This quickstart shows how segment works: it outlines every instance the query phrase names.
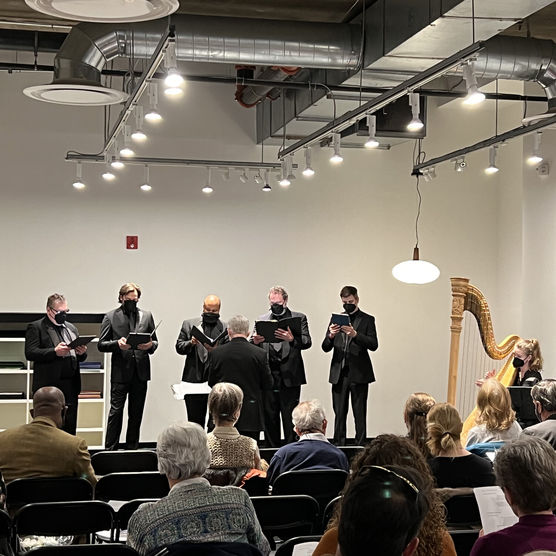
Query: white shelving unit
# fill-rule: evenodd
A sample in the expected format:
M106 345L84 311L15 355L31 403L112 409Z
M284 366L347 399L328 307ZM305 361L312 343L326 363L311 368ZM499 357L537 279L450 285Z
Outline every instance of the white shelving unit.
M0 431L27 423L31 421L33 364L25 359L25 343L23 329L20 336L15 337L9 336L3 337L0 332ZM104 444L106 424L106 401L109 394L109 383L107 377L108 354L98 352L98 340L94 339L88 346L87 362L100 362L100 369L81 368L81 375L82 391L100 391L101 399L79 399L78 409L77 436L84 438L89 448L102 448ZM98 334L98 324L75 322L81 334ZM20 399L2 399L1 394L6 392L21 392L24 396ZM22 369L4 368L1 363L8 362L21 361ZM26 322L35 320L31 318Z

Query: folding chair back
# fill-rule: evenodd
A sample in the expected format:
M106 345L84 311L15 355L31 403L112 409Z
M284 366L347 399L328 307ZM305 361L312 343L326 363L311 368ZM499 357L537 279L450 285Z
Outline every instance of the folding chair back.
M116 543L106 543L104 544L92 544L70 545L51 546L34 549L24 554L32 556L84 556L133 556L139 554L132 548L124 544Z
M54 478L26 478L16 479L7 484L6 489L6 498L8 509L12 513L17 509L27 504L39 502L52 502L92 500L93 496L93 487L89 481L80 477L56 477Z
M250 496L264 496L268 495L269 486L267 477L254 476L245 481L243 488Z
M134 499L123 504L116 513L115 532L114 530L113 538L115 542L126 542L120 538L122 531L126 531L130 518L140 505L144 503L157 501L155 499Z
M8 513L0 509L0 554L7 556L13 552L12 547L12 521Z
M351 463L355 456L365 449L363 446L357 446L359 445L355 446L338 446L338 447L346 456L351 467Z
M322 527L322 532L327 528L328 523L334 514L337 504L341 501L341 496L337 496L330 501L326 506L323 514Z
M99 476L106 475L110 473L121 472L157 471L157 455L155 451L149 450L123 450L121 451L101 451L93 454L91 461L95 474Z
M321 522L327 504L334 498L338 496L343 487L348 476L348 473L342 470L303 470L289 471L278 476L273 485L272 495L301 494L305 494L311 496L317 500L320 509L319 516Z
M259 449L260 457L265 460L269 463L275 453L277 452L278 448L261 448Z
M94 495L95 499L104 501L117 500L128 501L141 498L149 498L158 499L167 495L169 491L169 485L166 476L156 472L122 472L120 473L111 473L100 478L95 488Z
M457 495L450 498L444 502L446 509L446 521L448 527L476 526L481 524L479 509L474 494L466 494L464 495Z
M112 530L115 516L113 509L105 502L90 500L77 502L46 502L29 504L21 508L14 517L14 531L19 536L29 535L62 536L69 535L89 535L101 530Z
M473 546L479 535L479 530L473 530L469 529L467 530L449 530L449 533L453 540L457 556L469 556Z
M251 500L254 506L259 522L264 533L272 545L274 536L285 540L296 536L313 534L318 527L318 519L319 507L317 501L310 496L304 495L271 495L273 496L252 497Z
M319 535L308 535L306 536L302 536L296 537L289 539L279 546L275 552L275 556L292 556L295 546L300 544L307 543L318 543L322 537Z

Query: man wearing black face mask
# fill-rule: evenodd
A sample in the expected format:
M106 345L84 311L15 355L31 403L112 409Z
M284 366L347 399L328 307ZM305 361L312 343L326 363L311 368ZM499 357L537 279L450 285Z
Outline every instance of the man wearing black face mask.
M45 317L28 325L25 340L25 352L27 360L34 361L32 393L45 386L51 386L59 388L63 393L68 407L63 428L66 432L75 435L76 431L78 398L81 388L81 381L79 363L85 360L87 347L83 345L71 351L66 345L79 336L77 328L72 324L66 321L66 316L69 310L64 296L56 293L48 296Z
M552 379L544 379L533 386L531 390L531 396L535 409L535 413L539 421L538 424L525 428L521 433L542 438L547 441L556 449L556 380Z
M141 290L137 284L127 283L120 288L118 300L122 306L104 315L97 349L102 352L112 352L111 363L111 377L110 410L108 417L105 445L106 450L117 450L121 432L125 402L128 400L128 423L126 435L126 449L137 449L140 436L140 429L150 373L150 355L154 353L158 346L153 315L149 311L138 309L137 304L141 295ZM126 340L130 332L151 334L151 340L138 346L135 350Z
M291 311L287 305L288 301L288 294L282 286L273 286L269 292L270 311L261 316L258 320L281 320L292 317L298 317L301 321L301 335L294 335L290 328L278 329L276 333L276 342L270 343L264 341L264 337L255 332L251 339L254 344L258 345L266 351L273 379L273 386L272 390L264 392L265 420L265 442L272 447L280 447L280 417L281 417L285 440L288 444L295 441L295 435L291 421L291 415L294 408L299 404L301 387L306 381L304 366L301 351L311 347L312 341L309 332L307 317L303 313Z
M330 370L329 381L332 385L332 396L335 415L334 434L334 444L339 445L345 445L346 439L346 422L350 395L355 424L355 441L357 445L364 445L366 438L366 427L367 403L369 384L375 381L372 363L368 351L375 351L378 347L378 342L374 317L361 311L358 306L359 301L357 289L353 286L346 286L341 289L340 295L345 313L349 315L350 325L340 326L336 324L330 324L322 344L323 351L328 352L334 349Z
M203 302L202 315L196 318L185 320L182 325L175 347L178 354L186 356L182 377L182 381L195 384L203 383L207 381L206 365L209 352L214 348L209 345L200 343L191 333L194 326L202 330L207 337L215 340L227 328L227 324L220 319L221 300L215 295L208 295ZM205 428L208 398L208 394L186 394L184 397L188 420L196 423ZM226 341L227 336L218 342L218 346Z

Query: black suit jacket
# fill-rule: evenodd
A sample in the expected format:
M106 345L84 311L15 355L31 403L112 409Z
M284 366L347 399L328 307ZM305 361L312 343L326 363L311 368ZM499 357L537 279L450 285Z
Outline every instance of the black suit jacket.
M378 347L378 342L374 317L359 310L351 319L353 328L358 332L355 338L349 340L347 362L349 366L349 378L351 382L361 384L374 382L375 378L372 363L368 351L375 351ZM328 337L328 329L322 345L323 351L328 352L334 348L330 370L329 382L336 385L340 380L346 335L340 331L332 340Z
M55 352L55 348L61 341L55 326L46 315L43 319L32 322L28 325L25 338L25 354L27 359L34 362L33 381L32 388L33 392L44 386L53 386L60 387L60 379L74 378L78 386L77 393L80 388L79 362L86 359L87 353L77 357L77 371L73 370L72 357L58 357ZM72 324L66 321L66 326L73 340L79 335L77 328Z
M208 382L210 387L219 382L228 382L238 385L243 390L244 398L240 417L236 425L239 431L259 431L264 429L262 390L270 390L272 386L272 378L268 364L268 360L265 352L250 343L244 338L236 337L226 344L216 347L210 352L207 364L208 374Z
M283 384L287 387L294 387L306 384L306 379L303 361L301 351L311 347L312 342L308 326L308 321L306 315L302 313L291 311L288 307L286 317L301 317L301 337L294 336L293 342L282 342L280 369L280 373ZM264 342L258 345L263 348L269 357L269 350L273 349L269 343ZM258 320L271 320L273 314L270 312L260 316Z
M111 382L126 383L131 382L135 366L140 380L146 381L150 380L150 356L158 347L156 332L152 335L153 346L149 351L137 350L121 350L118 345L118 340L122 337L127 337L130 332L147 333L153 332L155 328L153 316L149 311L138 309L137 321L135 330L130 330L128 317L120 307L106 314L102 322L98 346L100 352L112 352L111 363Z
M207 351L205 347L199 344L195 345L191 343L192 334L191 333L193 326L203 330L202 323L202 316L194 319L185 320L182 325L179 336L176 342L175 348L178 354L186 356L182 377L182 381L193 383L204 383L207 379L206 368L206 358L204 363L200 356L203 351ZM226 322L218 320L215 329L217 336L227 328ZM218 343L221 344L226 340L227 336Z

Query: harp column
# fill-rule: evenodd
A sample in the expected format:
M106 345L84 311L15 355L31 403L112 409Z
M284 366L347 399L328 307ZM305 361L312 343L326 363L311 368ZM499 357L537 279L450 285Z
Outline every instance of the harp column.
M462 325L465 301L469 283L469 279L465 278L451 278L452 296L451 331L448 386L447 402L455 406L458 369L460 337L462 329Z

